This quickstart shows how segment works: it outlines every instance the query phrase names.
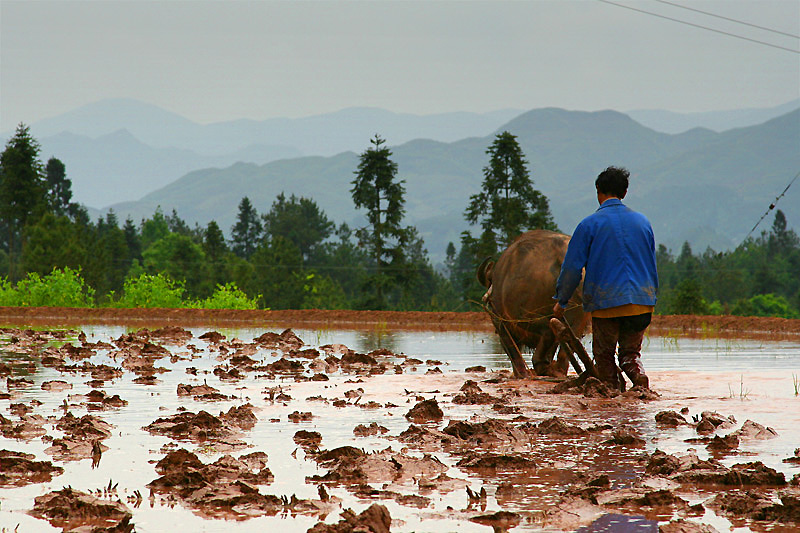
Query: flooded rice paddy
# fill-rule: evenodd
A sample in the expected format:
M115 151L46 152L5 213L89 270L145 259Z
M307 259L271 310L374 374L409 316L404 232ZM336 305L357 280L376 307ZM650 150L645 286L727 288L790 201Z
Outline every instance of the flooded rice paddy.
M739 464L760 462L789 481L800 472L800 461L791 461L800 445L800 342L648 336L642 353L655 395L637 393L609 398L580 389L550 395L556 381L542 379L524 382L508 380L510 365L492 333L369 330L294 329L303 346L259 342L265 332L281 333L283 328L219 330L221 339L206 335L208 328L189 328L176 338L148 337L142 343L123 346L118 342L134 329L94 325L72 329L66 336L27 343L25 334L8 330L0 336L0 360L9 371L0 407L4 428L27 421L32 429L24 435L8 430L0 438L0 450L23 452L64 469L50 480L0 485L0 531L61 531L77 525L30 514L36 499L67 487L125 507L132 517L117 530L218 532L305 531L319 523L338 524L347 508L358 514L377 502L391 515L391 531L486 532L513 526L513 531L651 531L678 520L710 525L721 531L797 531L797 515L756 517L715 500L719 494L748 488L653 472L657 450L679 458L693 450L697 461L716 460L717 475L726 476ZM196 487L174 479L161 460L183 448L203 464L227 464L227 477L209 473ZM108 424L110 435L69 438L68 412L79 419L87 414ZM174 416L205 412L218 418L230 431L217 434L194 420L177 427ZM748 419L760 425L761 433L739 433L736 447L709 450L711 439L740 432ZM443 415L412 422L406 415L416 404L433 399ZM757 483L758 496L775 503L793 488ZM699 431L702 412L714 412L730 420ZM674 426L655 421L666 410L684 418ZM671 495L663 503L641 499L655 493ZM63 363L42 364L46 355L63 355ZM235 468L220 460L227 455L240 459ZM64 343L89 350L64 350ZM92 528L109 524L88 520Z

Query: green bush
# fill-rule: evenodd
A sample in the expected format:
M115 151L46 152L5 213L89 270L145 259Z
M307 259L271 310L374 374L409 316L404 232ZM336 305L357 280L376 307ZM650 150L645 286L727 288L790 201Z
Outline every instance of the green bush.
M231 282L224 285L218 285L211 297L197 301L195 306L199 308L212 309L257 309L257 301L262 297L259 295L252 299L248 298L246 294L237 287L235 283Z
M708 314L708 306L702 295L702 287L698 281L692 278L688 278L681 281L677 286L674 293L672 303L671 314L701 315Z
M17 291L7 279L6 277L0 277L0 306L19 306L18 300L19 300Z
M54 268L51 273L43 277L37 273L31 272L14 287L4 278L0 278L0 305L11 306L44 307L94 307L94 289L85 284L79 271L65 267L64 269Z
M745 299L738 301L732 310L732 314L736 315L745 316L779 317L788 318L800 318L800 313L792 307L784 296L769 293L767 294L759 294L745 300Z
M163 274L151 275L144 273L137 277L125 279L123 290L123 295L114 305L115 307L134 308L179 308L187 306L183 299L184 288L182 282L176 282Z

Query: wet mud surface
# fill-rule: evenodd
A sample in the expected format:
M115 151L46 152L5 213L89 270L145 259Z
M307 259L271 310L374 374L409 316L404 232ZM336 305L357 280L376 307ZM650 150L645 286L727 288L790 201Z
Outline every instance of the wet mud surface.
M198 531L258 531L271 527L314 532L383 531L666 531L796 531L800 526L800 402L790 389L793 368L800 378L800 344L791 340L792 329L782 322L775 336L785 360L772 371L701 373L682 372L677 351L673 370L650 371L652 390L633 388L621 394L589 379L579 385L553 379L515 380L492 346L476 348L488 357L454 358L427 350L405 353L395 347L384 323L355 340L343 330L289 328L292 317L302 327L320 318L289 314L278 324L232 329L196 326L169 323L141 325L29 328L7 327L0 332L0 433L0 525L25 531L163 531L164 523L179 523ZM434 313L424 331L483 330L464 318ZM669 353L679 334L652 341L652 349ZM410 313L398 330L418 322L421 314ZM738 350L738 344L725 343L723 351ZM695 331L689 316L682 331ZM475 342L491 343L491 333Z

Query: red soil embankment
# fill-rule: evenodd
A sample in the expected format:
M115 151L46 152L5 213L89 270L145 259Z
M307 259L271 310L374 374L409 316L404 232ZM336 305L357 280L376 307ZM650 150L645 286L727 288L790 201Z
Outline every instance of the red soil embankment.
M494 331L489 316L483 312L417 312L330 310L240 310L172 309L65 308L53 307L0 307L0 324L19 326L75 326L89 324L102 324L157 327L169 324L189 326L246 327L304 327L367 330L382 328L401 330L458 331ZM714 316L675 315L670 316L654 315L650 334L683 336L753 338L768 340L800 339L800 320L764 317Z

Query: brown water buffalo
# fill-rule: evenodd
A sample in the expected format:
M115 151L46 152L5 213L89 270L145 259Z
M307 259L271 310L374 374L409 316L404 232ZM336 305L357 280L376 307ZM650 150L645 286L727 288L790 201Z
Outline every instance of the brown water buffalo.
M534 230L525 233L516 238L500 256L496 263L485 261L478 267L477 278L487 289L483 299L487 311L490 315L503 347L512 362L514 377L525 378L531 375L521 353L523 347L534 349L532 364L537 375L565 375L568 367L568 352L563 346L555 364L553 360L558 343L549 325L555 301L553 297L557 280L570 237L559 233L545 230ZM567 308L565 318L579 337L585 327L581 287L576 290Z

